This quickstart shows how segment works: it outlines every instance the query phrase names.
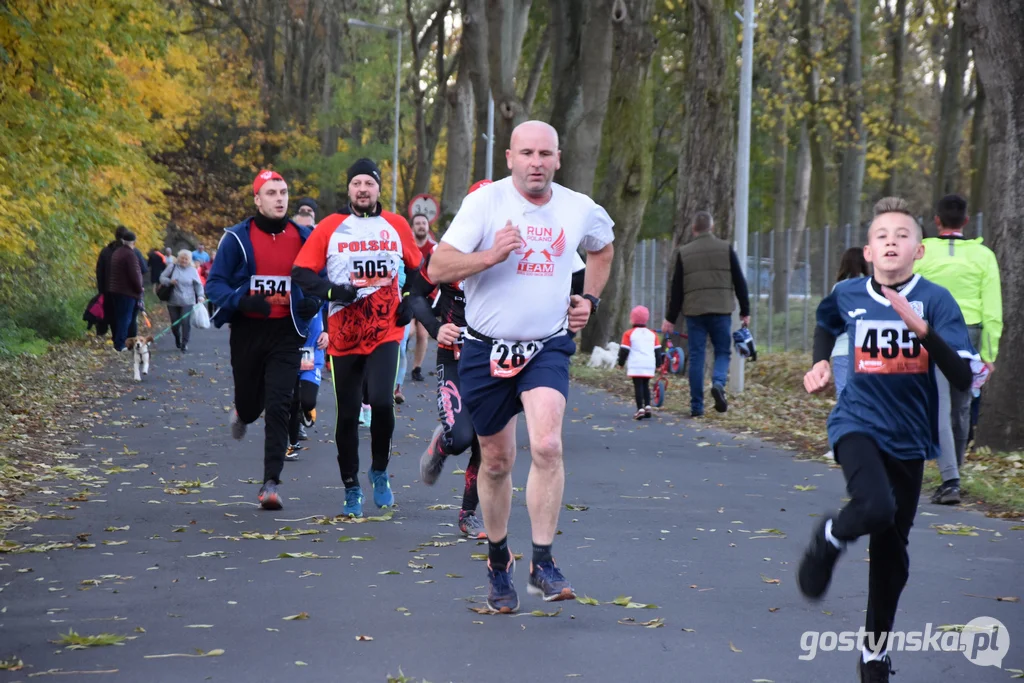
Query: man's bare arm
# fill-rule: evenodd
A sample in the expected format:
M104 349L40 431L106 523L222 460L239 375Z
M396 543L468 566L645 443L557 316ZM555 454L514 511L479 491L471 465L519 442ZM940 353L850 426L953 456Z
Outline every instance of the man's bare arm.
M481 272L495 264L491 262L491 255L489 251L475 252L467 254L460 251L449 244L441 242L435 249L428 264L427 274L431 281L437 283L447 283L456 282Z
M613 244L609 243L598 251L593 252L587 251L587 257L583 292L599 298L610 276L614 252Z

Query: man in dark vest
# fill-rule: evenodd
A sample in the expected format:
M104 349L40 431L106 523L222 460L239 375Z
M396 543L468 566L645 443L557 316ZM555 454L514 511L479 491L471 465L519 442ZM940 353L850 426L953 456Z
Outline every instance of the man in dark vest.
M747 284L737 255L730 245L712 234L713 220L710 213L702 211L695 214L692 226L693 239L679 250L676 257L667 307L667 315L661 329L665 334L671 333L680 322L680 313L684 317L689 339L689 379L691 395L691 418L704 415L704 374L706 345L709 335L714 349L714 363L712 377L712 394L717 412L727 411L725 391L731 352L731 316L735 306L734 296L739 302L741 319L744 325L749 324L749 305Z

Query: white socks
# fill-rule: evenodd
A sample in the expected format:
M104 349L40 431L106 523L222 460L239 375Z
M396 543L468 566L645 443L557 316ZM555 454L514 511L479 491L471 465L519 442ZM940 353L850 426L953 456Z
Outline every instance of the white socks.
M832 534L832 529L833 521L830 519L826 521L825 530L825 537L834 547L840 550L844 550L845 544L837 539Z
M872 661L882 660L883 658L887 656L887 650L883 650L877 654L865 647L866 648L862 648L862 660L865 664Z

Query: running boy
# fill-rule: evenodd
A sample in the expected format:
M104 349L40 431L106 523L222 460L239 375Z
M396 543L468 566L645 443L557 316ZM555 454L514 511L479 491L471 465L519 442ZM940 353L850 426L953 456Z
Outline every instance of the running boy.
M841 281L818 307L813 366L803 380L809 394L826 390L831 378L829 356L836 337L846 331L851 343L852 371L828 421L828 437L847 484L850 501L837 515L827 515L818 526L799 566L798 581L801 592L810 599L819 599L828 588L837 559L849 542L868 534L870 561L866 629L868 636L857 664L861 682L886 683L892 670L885 640L894 623L899 598L908 578L909 560L907 545L920 493L925 460L937 456L938 400L935 373L941 370L953 386L965 390L972 382L970 359L976 358L960 308L947 290L913 274L913 263L923 255L921 230L903 199L889 197L877 202L863 255L874 267L874 276Z
M285 457L286 461L298 460L298 453L302 449L299 442L307 438L303 428L314 426L316 419L316 408L318 393L321 384L322 372L325 362L325 351L329 342L329 337L325 330L324 321L326 306L315 316L310 321L306 344L301 349L302 354L299 372L292 401L289 422L289 448Z
M661 347L656 333L646 327L650 316L648 308L641 306L635 306L630 313L631 328L624 333L618 354L618 367L626 366L627 375L633 379L637 409L632 419L639 420L652 417L651 406L650 381L661 361Z

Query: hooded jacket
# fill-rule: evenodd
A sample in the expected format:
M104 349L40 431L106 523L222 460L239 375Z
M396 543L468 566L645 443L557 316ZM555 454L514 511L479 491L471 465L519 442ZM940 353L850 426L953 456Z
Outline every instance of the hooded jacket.
M995 362L1003 325L1000 275L997 260L992 250L983 245L983 238L968 239L958 236L942 236L924 239L925 252L923 258L915 262L914 272L947 289L958 303L967 325L980 325L982 329L980 355L985 362Z
M255 257L249 233L253 218L249 216L241 222L226 229L220 241L206 285L206 295L217 307L211 320L217 328L231 321L242 297L249 294L250 279L255 274ZM291 318L296 332L302 337L307 337L309 320L301 318L297 311L297 304L305 297L300 287L292 286L291 291ZM298 225L289 220L290 224L298 230L300 240L304 243L312 232L310 228Z

